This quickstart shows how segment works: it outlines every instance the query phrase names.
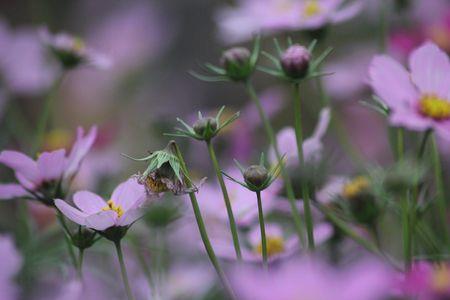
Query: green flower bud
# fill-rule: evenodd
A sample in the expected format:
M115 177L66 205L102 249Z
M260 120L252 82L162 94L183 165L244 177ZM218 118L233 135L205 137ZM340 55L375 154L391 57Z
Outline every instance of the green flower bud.
M249 50L245 48L241 47L234 47L224 52L220 60L222 65L226 71L227 76L231 79L235 81L242 81L248 78L252 72L252 68L250 60L251 54Z
M196 121L193 126L194 131L199 135L207 139L209 139L214 135L218 125L216 119L211 117L206 117L208 118L201 118Z
M268 171L265 167L258 165L252 165L245 170L243 175L246 183L254 186L260 188L258 187L263 187L264 185L267 181L269 177L269 175Z

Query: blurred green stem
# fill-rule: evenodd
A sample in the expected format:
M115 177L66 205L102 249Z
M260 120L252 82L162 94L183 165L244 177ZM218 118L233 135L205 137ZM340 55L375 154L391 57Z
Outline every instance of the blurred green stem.
M86 249L80 248L79 249L78 267L78 272L80 276L81 279L83 276L83 266L84 254L84 250Z
M425 154L426 146L430 136L431 136L432 132L432 130L427 130L424 134L421 142L418 154L418 158L419 160L422 159L424 154Z
M72 263L74 267L78 272L79 269L79 265L76 258L72 243L70 239L70 232L65 221L65 219L61 212L57 209L56 208L57 217L60 224L63 230L63 233L64 237ZM79 274L81 278L81 274L79 272Z
M433 154L433 165L436 183L437 195L437 203L439 212L439 216L442 227L443 232L444 240L447 246L449 245L449 235L447 219L447 206L445 198L445 192L443 175L441 162L439 152L438 143L434 134L432 138Z
M259 191L257 192L256 192L258 207L259 221L260 225L261 239L261 249L263 261L263 267L268 270L268 261L267 244L265 228L264 216L263 211L261 197L261 192Z
M238 260L241 261L242 257L237 228L232 208L231 204L225 183L221 171L215 152L214 148L211 141L206 141L210 157L218 180L221 188L228 216L230 228L233 240L234 247L236 254Z
M300 97L299 84L297 83L293 85L294 105L295 129L296 138L299 161L300 168L305 168L305 163L303 149L303 135L302 122L301 101ZM310 202L309 190L307 181L303 178L301 184L305 216L305 220L307 232L308 242L308 248L313 251L315 247L313 229L313 223Z
M294 222L296 232L302 245L305 245L305 239L303 233L303 226L300 214L296 205L296 201L294 192L290 178L284 164L281 164L281 173L285 187L287 196L289 201L291 212ZM249 95L255 104L258 110L260 117L261 121L262 121L270 144L273 148L275 152L278 162L282 161L281 160L281 155L278 146L273 128L263 108L260 100L256 93L254 88L250 80L246 82L246 89Z
M200 235L202 239L205 249L212 264L215 269L218 276L224 288L227 292L231 300L232 299L236 299L229 283L220 265L209 239L197 199L194 191L188 194L189 195L194 213L198 227ZM180 163L181 168L186 177L189 178L189 173L181 152L177 144L173 142L173 146L177 157ZM192 187L192 182L188 179L186 183L188 187Z
M123 254L120 240L116 242L114 242L119 262L120 266L122 279L124 284L128 300L134 300L134 297L131 290L129 282L126 268L123 256Z
M55 80L45 100L44 105L36 126L36 136L33 144L31 148L33 156L42 146L49 119L52 112L53 108L59 89L64 77L64 73L59 76L59 78Z
M386 52L387 44L388 26L389 28L388 19L388 15L389 9L387 0L380 0L379 8L380 10L379 15L380 13L379 24L379 50L382 54Z

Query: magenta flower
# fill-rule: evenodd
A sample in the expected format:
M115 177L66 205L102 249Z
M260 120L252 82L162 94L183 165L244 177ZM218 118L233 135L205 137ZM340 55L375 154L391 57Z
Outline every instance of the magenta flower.
M441 264L433 264L426 262L416 262L413 266L410 272L406 274L400 285L401 290L407 295L418 299L425 300L445 299L450 296L450 264L445 262Z
M43 202L48 205L52 205L55 193L60 193L61 188L68 186L76 174L80 166L82 161L92 146L95 140L97 132L97 128L94 125L86 135L81 127L77 130L77 138L68 156L65 149L61 149L50 152L45 152L41 153L36 161L24 154L17 151L5 150L0 153L0 162L13 170L15 174L18 184L0 184L0 199L8 199L16 197L30 197Z
M450 139L450 62L448 56L434 44L426 43L411 54L409 60L409 72L393 59L384 55L376 56L372 61L369 72L370 76L370 83L376 94L390 109L389 122L394 126L398 126L417 131L425 131L431 129L444 138Z
M138 183L136 178L131 178L126 181L118 185L112 194L110 200L105 200L96 194L88 191L80 191L74 194L73 201L77 208L75 208L59 198L55 200L55 205L67 218L80 225L99 231L103 231L111 227L128 227L142 216L143 212L143 206L147 198L144 186Z
M343 0L272 0L268 1L252 0L246 0L241 2L236 8L227 8L220 11L217 17L220 34L223 40L230 43L244 41L250 39L253 34L261 32L266 33L274 33L289 30L312 30L321 28L329 24L336 24L347 20L355 16L361 9L361 2L357 1L345 5Z

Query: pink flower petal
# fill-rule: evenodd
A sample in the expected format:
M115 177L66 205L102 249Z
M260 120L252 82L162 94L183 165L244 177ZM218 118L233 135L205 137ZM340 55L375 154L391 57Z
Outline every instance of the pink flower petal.
M0 184L0 199L9 199L27 196L31 195L20 185L18 184Z
M450 121L445 121L447 122L442 123L435 127L436 132L439 136L440 137L446 141L450 141Z
M141 204L144 199L145 201L146 195L144 186L138 183L136 178L131 178L126 181L120 184L114 191L111 198L117 205L121 206L124 211L125 212L131 208L135 208Z
M126 226L130 225L136 221L143 216L144 212L142 209L131 209L124 213L118 221L117 225L120 226Z
M41 175L44 181L59 180L62 176L63 173L66 166L65 149L56 150L51 152L43 152L39 157L37 161L37 165Z
M41 179L38 168L36 162L26 155L17 151L13 151L5 150L0 153L0 163L5 165L12 169L16 172L21 174L25 177L30 181L36 184L40 183Z
M78 128L77 135L77 139L73 146L68 158L68 164L64 176L65 178L69 178L76 174L78 170L83 159L86 155L92 146L96 138L97 134L97 127L93 126L87 135L83 136L84 132L81 127Z
M430 43L427 43L417 49L411 54L409 62L412 75L412 79L419 88L422 94L435 94L445 99L450 100L450 62L448 56L434 44Z
M348 20L354 17L361 11L363 7L363 3L358 1L339 10L332 14L331 19L332 23L340 23Z
M75 205L82 211L88 214L95 214L102 211L102 210L107 204L101 197L94 193L87 191L80 191L76 193L75 193L73 197Z
M375 57L372 61L369 69L370 83L376 94L392 109L401 109L414 103L418 100L419 96L415 88L410 79L409 73L405 70L406 69L393 59L385 55L381 55Z
M393 111L389 117L389 121L391 125L400 127L404 127L410 130L419 131L424 131L433 127L433 120L423 117L414 111L404 109L397 111Z
M116 212L115 212L111 210L107 211L103 211L99 213L92 215L89 216L85 219L87 228L88 227L97 230L102 231L108 228L116 225L116 222L117 216Z
M80 225L86 225L86 220L87 214L71 206L67 203L64 201L60 199L55 199L55 204L58 209L69 219L74 222Z

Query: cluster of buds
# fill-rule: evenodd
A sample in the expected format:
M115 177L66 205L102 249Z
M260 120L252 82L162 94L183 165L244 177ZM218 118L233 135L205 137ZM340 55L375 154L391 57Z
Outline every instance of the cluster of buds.
M235 47L225 50L222 55L220 61L221 67L205 62L204 67L210 74L204 75L192 71L189 73L198 79L205 81L227 81L244 82L248 80L255 70L259 55L260 49L260 38L256 37L253 48L251 52L246 48L242 47Z
M136 161L148 161L149 164L146 170L141 174L137 175L139 183L145 186L148 195L160 195L167 192L171 192L175 195L180 195L198 191L196 186L189 187L187 181L192 182L182 170L180 162L176 154L174 141L170 141L168 145L164 149L150 153L147 157L141 158L135 158L125 155L124 156Z
M226 106L222 106L218 112L215 117L204 117L200 111L198 114L198 118L196 122L191 126L179 118L176 120L185 128L175 128L176 132L172 134L165 134L167 135L177 137L187 137L193 138L197 140L204 141L210 141L214 137L224 128L233 122L238 118L240 113L238 112L234 114L229 118L223 122L220 120Z
M329 74L320 72L320 67L324 60L331 52L333 48L329 48L316 58L314 57L313 53L317 42L313 41L307 48L298 44L293 44L289 38L288 41L288 47L286 50L282 50L277 40L275 38L274 42L278 53L278 57L263 51L262 54L275 64L275 68L258 67L259 70L268 74L284 80L296 83L308 79L316 77L328 75Z
M224 176L233 181L237 183L251 191L256 192L261 192L267 188L276 180L280 173L282 169L284 162L284 157L274 166L268 170L265 166L264 154L261 154L260 161L258 165L252 165L246 168L244 168L236 159L235 162L239 169L243 177L244 182L238 180L234 178L223 172L222 172Z

